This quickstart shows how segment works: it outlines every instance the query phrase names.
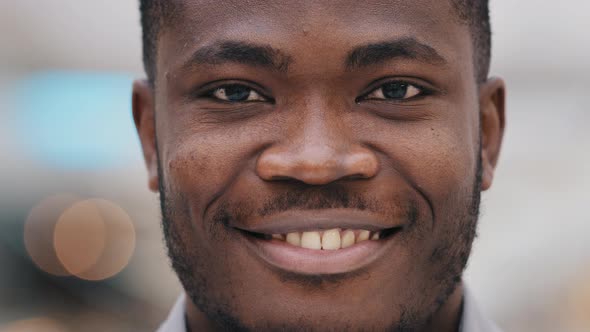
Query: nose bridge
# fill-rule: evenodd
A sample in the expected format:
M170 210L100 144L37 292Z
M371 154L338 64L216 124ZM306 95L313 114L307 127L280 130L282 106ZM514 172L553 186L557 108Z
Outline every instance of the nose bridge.
M281 141L265 150L259 158L257 165L257 171L260 177L266 180L291 179L314 185L326 184L344 178L369 178L376 174L378 166L377 159L373 152L361 145L346 126L342 112L342 106L331 105L320 98L308 98L299 110L294 110L296 118L285 132Z
M337 117L333 109L334 107L320 101L310 101L306 102L306 106L302 113L300 120L295 122L291 133L293 136L289 141L294 143L292 147L294 153L308 162L318 161L336 158L345 152L346 146L350 138L345 126L342 122L342 118Z

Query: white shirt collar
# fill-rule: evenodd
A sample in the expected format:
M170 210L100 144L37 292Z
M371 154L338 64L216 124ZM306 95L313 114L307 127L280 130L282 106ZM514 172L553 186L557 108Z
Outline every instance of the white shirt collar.
M459 332L501 332L501 330L490 320L480 312L469 290L464 286L464 295L463 310ZM183 293L177 300L168 317L162 324L156 332L186 332L185 313L185 305L186 297Z
M174 305L167 318L161 325L156 332L187 332L186 328L185 313L185 305L186 297L184 293L179 296L179 297Z
M469 289L464 284L463 289L463 309L459 331L460 332L501 332L501 330L486 316L481 313Z

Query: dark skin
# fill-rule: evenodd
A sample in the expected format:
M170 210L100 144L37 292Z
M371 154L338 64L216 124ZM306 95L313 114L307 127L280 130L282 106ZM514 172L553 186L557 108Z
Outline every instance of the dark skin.
M504 82L496 77L477 83L469 27L458 21L451 4L444 1L313 1L256 1L184 1L173 22L167 23L159 37L155 86L141 80L134 83L133 110L148 170L150 189L162 194L165 235L173 265L190 299L187 303L187 322L193 331L239 328L251 329L372 330L457 331L463 295L460 280L474 235L480 191L490 188L504 132ZM386 243L384 253L370 263L348 273L311 275L290 273L270 266L245 247L243 230L267 224L270 216L285 212L310 216L328 209L364 213L390 227L399 225L400 231ZM287 203L276 203L290 193L298 194Z

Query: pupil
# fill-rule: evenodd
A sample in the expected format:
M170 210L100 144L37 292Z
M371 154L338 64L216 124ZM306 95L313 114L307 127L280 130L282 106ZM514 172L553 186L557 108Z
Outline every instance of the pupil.
M383 86L383 93L386 98L393 99L403 99L405 96L407 92L408 88L408 84L402 83L388 83Z
M243 101L247 100L250 94L250 89L244 86L238 85L231 85L225 87L225 91L227 99L231 101Z

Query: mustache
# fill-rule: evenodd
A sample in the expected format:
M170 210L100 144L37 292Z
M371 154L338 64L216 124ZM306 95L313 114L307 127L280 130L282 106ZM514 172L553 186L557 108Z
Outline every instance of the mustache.
M311 186L304 184L290 185L288 191L280 192L259 204L245 202L231 202L226 201L217 206L213 215L211 227L220 224L230 229L232 224L241 224L252 216L263 217L293 210L303 210L346 209L353 209L388 215L392 218L401 217L405 219L411 224L415 223L419 217L418 203L413 196L405 200L399 199L387 200L387 204L380 203L376 198L351 191L350 187L337 183L320 186Z
M341 184L334 183L319 187L311 187L306 185L299 187L295 187L272 198L266 201L261 208L257 210L258 215L262 217L283 212L290 210L317 210L343 208L363 210L367 210L375 212L377 203L374 200L366 198L358 194L352 192Z

